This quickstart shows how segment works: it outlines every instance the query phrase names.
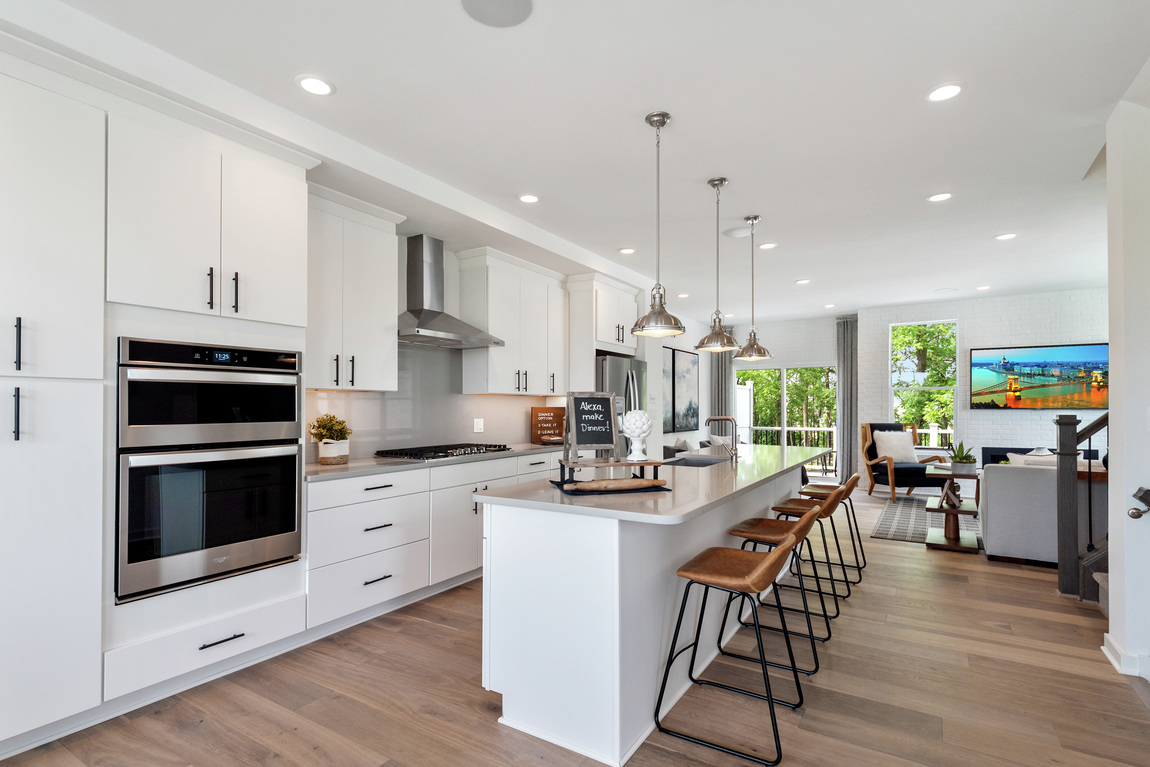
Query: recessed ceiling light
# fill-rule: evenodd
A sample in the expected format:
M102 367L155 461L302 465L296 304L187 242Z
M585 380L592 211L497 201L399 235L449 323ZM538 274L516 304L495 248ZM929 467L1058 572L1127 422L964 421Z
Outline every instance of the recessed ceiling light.
M685 293L678 294L677 298L688 298L690 294L686 293Z
M519 197L519 201L526 203L535 203L539 201L538 196L531 194L524 194Z
M1002 234L996 235L994 239L1002 241L1014 239L1018 235L1015 233L1004 233Z
M947 83L933 89L928 93L926 98L930 101L935 102L943 101L951 99L958 95L962 91L962 86L957 83Z
M831 304L827 304L823 307L827 309L828 309L836 307L834 306L836 305L832 303Z
M315 95L329 95L335 91L334 86L321 78L314 75L301 75L296 78L297 84L306 91Z
M758 246L761 249L772 249L777 247L777 243L764 243Z
M617 251L624 255L630 255L635 252L635 248L621 248Z
M503 28L515 26L525 21L531 14L533 7L533 0L461 0L461 4L468 15L477 21L488 26L499 28Z
M987 285L983 285L985 286L979 286L975 289L979 291L984 291L989 290L991 286Z
M928 197L928 201L933 202L939 202L947 200L952 197L952 193L940 193Z
M804 279L799 279L794 282L799 285L804 285L809 284L811 280L806 278L802 278Z

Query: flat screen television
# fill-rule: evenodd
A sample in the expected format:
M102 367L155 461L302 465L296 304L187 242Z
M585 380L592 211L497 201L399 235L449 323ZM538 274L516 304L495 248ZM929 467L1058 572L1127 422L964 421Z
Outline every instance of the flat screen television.
M970 349L971 409L1050 409L1069 410L1108 409L1108 388L1109 382L1108 343L1090 344Z

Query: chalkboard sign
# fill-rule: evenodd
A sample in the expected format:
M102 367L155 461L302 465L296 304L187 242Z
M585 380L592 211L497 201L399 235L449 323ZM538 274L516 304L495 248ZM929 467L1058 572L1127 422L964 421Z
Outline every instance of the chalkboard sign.
M564 438L565 416L565 408L559 407L531 407L531 442L535 444L561 444Z
M618 421L614 392L568 392L567 399L566 434L564 459L577 456L579 450L610 450L614 456L617 452L617 444Z

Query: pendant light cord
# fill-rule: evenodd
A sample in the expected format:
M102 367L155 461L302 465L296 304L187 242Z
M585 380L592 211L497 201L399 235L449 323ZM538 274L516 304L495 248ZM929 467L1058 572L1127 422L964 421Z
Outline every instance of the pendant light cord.
M720 196L721 186L715 186L716 200L716 227L715 231L716 245L716 315L720 315L719 279L720 272L719 261L720 239L719 233L720 223Z
M660 212L661 208L660 191L661 186L660 179L660 158L661 136L661 128L656 126L656 237L655 244L656 266L656 288L661 291L660 258L660 231L661 227Z
M752 287L751 310L751 330L755 330L755 269L754 265L755 249L755 221L750 221L751 255L751 269Z

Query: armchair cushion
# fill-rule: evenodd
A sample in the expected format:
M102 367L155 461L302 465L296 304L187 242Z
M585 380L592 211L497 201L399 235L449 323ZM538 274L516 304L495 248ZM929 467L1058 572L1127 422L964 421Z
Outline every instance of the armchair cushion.
M904 431L880 431L873 434L877 455L890 457L895 461L896 465L902 463L917 463L918 459L915 452L911 433Z

